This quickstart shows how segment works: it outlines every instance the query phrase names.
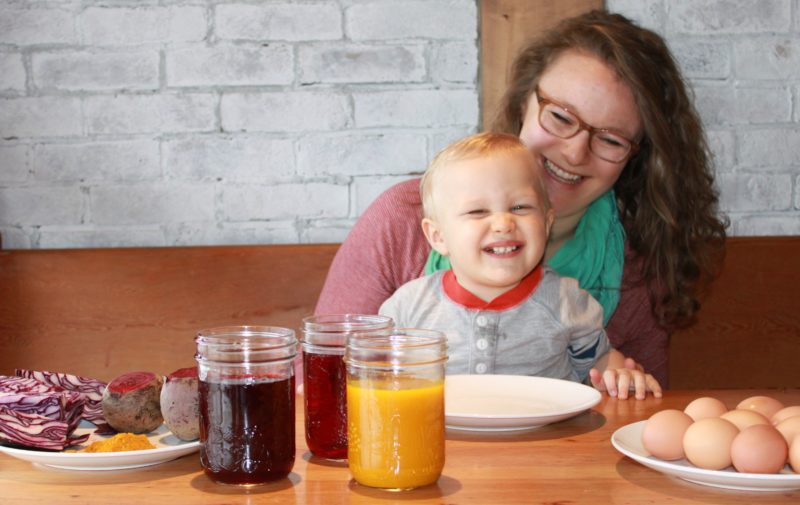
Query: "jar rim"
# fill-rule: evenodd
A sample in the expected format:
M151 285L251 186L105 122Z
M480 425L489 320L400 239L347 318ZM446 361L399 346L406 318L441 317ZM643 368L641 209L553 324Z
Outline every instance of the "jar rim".
M304 317L302 320L302 327L304 332L341 332L364 331L383 329L389 325L393 326L393 319L387 316L372 314L365 314L345 313L343 314L320 314Z
M346 348L345 360L349 367L398 368L425 366L441 363L447 360L447 341L446 336L442 331L414 328L399 328L385 335L353 335L348 340Z

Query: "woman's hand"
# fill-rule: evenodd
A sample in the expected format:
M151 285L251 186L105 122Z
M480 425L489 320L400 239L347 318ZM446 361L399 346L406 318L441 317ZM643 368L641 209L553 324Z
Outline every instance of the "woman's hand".
M627 399L630 391L634 391L636 399L644 399L649 391L657 398L662 397L662 389L657 380L651 375L644 372L642 367L631 358L625 358L624 368L610 368L601 373L597 368L590 369L589 376L592 386L601 391L607 391L610 396L615 396L622 400Z

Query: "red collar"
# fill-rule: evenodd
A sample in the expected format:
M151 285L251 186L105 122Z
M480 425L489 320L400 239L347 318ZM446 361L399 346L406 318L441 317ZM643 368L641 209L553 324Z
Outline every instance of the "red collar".
M488 302L479 298L459 284L452 270L446 271L442 277L442 287L446 295L453 301L469 309L488 310L506 310L519 304L530 296L539 284L543 275L543 269L540 263L534 270L521 280L517 286Z

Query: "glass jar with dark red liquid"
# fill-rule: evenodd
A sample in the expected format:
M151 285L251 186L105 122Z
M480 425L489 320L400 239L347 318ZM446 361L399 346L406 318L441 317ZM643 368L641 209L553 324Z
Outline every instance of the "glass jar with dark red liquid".
M297 351L297 342L293 329L264 326L235 326L215 328L199 332L196 339L199 381L201 464L207 476L220 484L255 485L284 478L292 471L295 457L295 384L293 361Z
M393 322L390 317L375 315L341 314L311 316L303 319L303 335L302 339L304 379L305 437L309 449L314 456L322 458L339 460L347 458L347 431L346 370L343 358L348 337L354 335L386 335L392 330Z

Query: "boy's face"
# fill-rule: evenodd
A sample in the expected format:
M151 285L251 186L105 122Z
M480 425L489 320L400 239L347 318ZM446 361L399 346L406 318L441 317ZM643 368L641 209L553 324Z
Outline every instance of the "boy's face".
M442 167L435 173L432 181L434 216L423 220L423 229L430 243L440 254L449 256L454 272L460 284L478 297L488 301L515 287L523 277L533 270L542 259L554 213L546 210L535 188L536 180L530 161L516 154L501 154L458 161Z

